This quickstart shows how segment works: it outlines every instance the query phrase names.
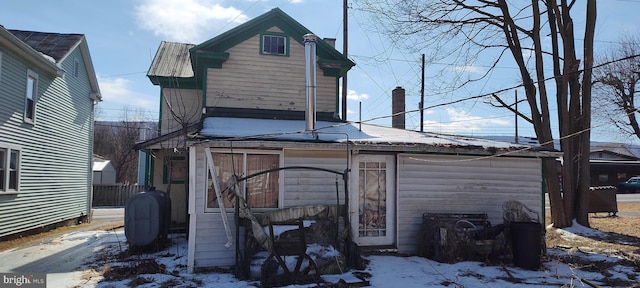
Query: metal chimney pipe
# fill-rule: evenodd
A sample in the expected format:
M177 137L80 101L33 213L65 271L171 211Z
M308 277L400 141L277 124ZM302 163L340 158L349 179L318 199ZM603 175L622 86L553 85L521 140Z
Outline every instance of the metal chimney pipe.
M306 102L305 111L306 131L311 131L315 130L316 122L316 52L317 36L313 34L304 34L305 55L306 63L305 68L306 90Z

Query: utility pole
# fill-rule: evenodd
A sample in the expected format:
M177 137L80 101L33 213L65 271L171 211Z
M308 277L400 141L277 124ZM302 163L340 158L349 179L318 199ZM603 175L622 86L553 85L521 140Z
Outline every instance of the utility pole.
M343 0L343 55L348 59L348 16L347 12L348 4L348 0ZM341 116L343 121L347 122L347 73L346 71L342 78L342 87Z
M421 87L421 100L419 104L420 116L420 132L424 132L424 97L425 67L425 54L422 54L421 60L422 64L422 68Z
M518 126L518 99L517 90L515 90L515 128L515 144L517 144L519 143Z

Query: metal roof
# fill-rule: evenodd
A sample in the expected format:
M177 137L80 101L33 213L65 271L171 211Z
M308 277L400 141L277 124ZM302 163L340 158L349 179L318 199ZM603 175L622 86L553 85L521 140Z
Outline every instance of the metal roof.
M334 122L318 121L316 125L317 129L312 131L305 131L305 120L283 120L219 117L208 117L204 119L202 129L197 133L196 138L212 140L216 139L238 141L278 141L320 143L351 143L361 147L374 148L378 150L388 149L396 151L405 151L455 153L463 151L467 153L496 154L502 153L514 156L557 157L559 153L542 151L536 146L524 145L498 141L453 135L414 131L354 122L338 123Z
M194 77L189 50L196 45L192 44L162 41L158 49L151 65L148 71L147 75L149 78L160 77L166 77L189 78Z

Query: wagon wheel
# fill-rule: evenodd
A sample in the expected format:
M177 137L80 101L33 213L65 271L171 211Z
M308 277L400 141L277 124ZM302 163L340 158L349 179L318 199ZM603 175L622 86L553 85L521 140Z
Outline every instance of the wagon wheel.
M316 280L320 278L320 272L318 267L314 260L307 254L304 254L301 259L300 264L304 264L305 260L307 261L306 264L302 270L298 268L293 272L298 271L299 278L302 280L307 281ZM302 256L297 256L300 257Z
M298 255L289 255L289 257L296 257L295 268L290 262L287 266L286 256L270 254L263 264L261 270L261 279L262 283L265 287L269 287L273 285L288 285L296 283L307 283L317 281L320 277L319 268L313 259L308 254Z

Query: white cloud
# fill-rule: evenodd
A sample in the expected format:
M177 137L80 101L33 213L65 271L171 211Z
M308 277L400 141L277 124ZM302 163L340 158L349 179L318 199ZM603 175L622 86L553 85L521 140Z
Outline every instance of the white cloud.
M468 66L455 66L453 69L458 72L476 74L480 74L484 73L484 68L483 68L476 66L470 65L466 65Z
M447 120L438 121L432 120L425 120L424 125L426 130L453 134L463 134L489 130L496 127L507 127L511 125L511 123L500 118L474 116L467 112L460 109L448 108L445 111ZM431 115L435 114L429 113Z
M154 97L143 93L137 92L132 89L132 83L130 80L123 78L102 78L98 75L98 80L103 102L97 105L105 106L122 105L132 106L136 108L148 109L152 106L156 110L158 100Z
M365 100L369 98L369 95L364 93L360 94L359 94L354 90L349 89L347 93L347 99L352 100L358 101Z
M152 31L155 35L160 37L164 40L192 43L197 44L204 41L218 33L228 30L236 25L247 21L250 18L240 10L233 7L225 7L221 5L222 1L214 0L144 0L140 5L136 6L135 13L138 24L142 29Z

